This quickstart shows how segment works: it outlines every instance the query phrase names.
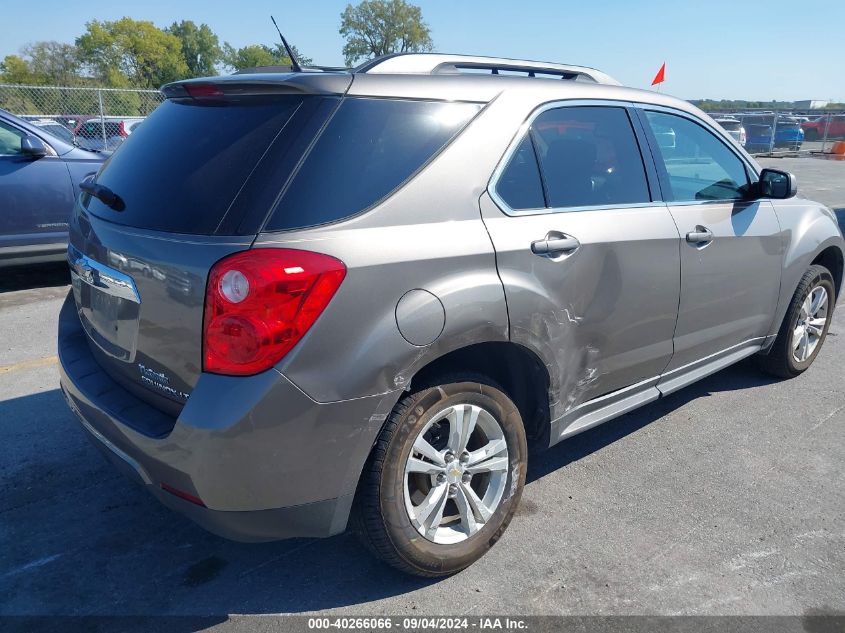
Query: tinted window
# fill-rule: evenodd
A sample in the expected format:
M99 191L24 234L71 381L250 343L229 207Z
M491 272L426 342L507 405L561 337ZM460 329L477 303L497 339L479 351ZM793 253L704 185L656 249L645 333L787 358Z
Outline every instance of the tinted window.
M727 146L708 130L686 118L669 114L649 111L645 114L657 140L659 158L665 166L671 191L665 193L667 200L686 201L733 199L743 198L748 184L746 171L743 163Z
M503 201L514 210L541 208L545 206L542 184L533 145L530 136L526 136L520 144L500 177L496 186L496 191Z
M15 128L0 121L0 155L16 155L21 153L21 142L24 134Z
M79 135L84 138L102 138L103 134L103 130L105 127L105 134L107 137L116 136L120 136L119 124L112 122L105 122L93 121L85 124L81 129Z
M142 228L183 233L209 234L214 232L249 175L282 129L306 97L286 96L271 98L249 98L225 103L188 100L165 101L139 126L106 163L97 181L108 187L123 199L126 209L118 214L96 199L88 197L87 206L94 214L114 222Z
M566 107L546 111L539 115L532 125L532 134L547 190L548 204L552 207L571 207L643 203L650 201L649 192L643 162L633 129L627 113L622 107Z
M370 207L401 185L457 134L480 108L477 104L431 102L379 99L347 98L340 106L297 173L267 225L267 230L284 230L327 223L351 216Z

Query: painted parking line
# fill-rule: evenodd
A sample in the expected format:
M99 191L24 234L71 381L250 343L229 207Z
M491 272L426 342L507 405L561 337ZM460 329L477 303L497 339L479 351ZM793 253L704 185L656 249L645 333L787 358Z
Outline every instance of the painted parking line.
M23 361L13 364L4 366L0 366L0 375L10 373L21 370L32 369L54 365L58 363L58 358L56 355L38 359Z

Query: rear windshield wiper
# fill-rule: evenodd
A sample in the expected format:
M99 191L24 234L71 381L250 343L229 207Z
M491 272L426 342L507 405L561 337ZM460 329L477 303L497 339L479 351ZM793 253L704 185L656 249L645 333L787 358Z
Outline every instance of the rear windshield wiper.
M112 209L119 212L125 210L125 204L123 200L109 188L103 185L92 182L82 182L79 186L82 191L98 199Z

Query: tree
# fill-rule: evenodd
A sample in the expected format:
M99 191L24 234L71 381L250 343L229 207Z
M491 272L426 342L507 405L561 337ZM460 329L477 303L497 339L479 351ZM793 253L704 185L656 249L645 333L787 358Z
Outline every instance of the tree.
M218 38L207 24L197 26L193 21L185 20L178 23L174 22L166 31L180 39L183 58L188 68L190 76L196 77L216 75L216 65L221 61L222 51L220 47Z
M126 17L112 22L95 20L86 24L86 32L76 40L80 60L90 73L106 85L118 87L158 88L163 84L189 76L189 69L183 57L179 38L156 27L152 22L135 20Z
M4 83L32 85L42 83L31 71L28 62L18 55L7 55L0 64L0 77Z
M341 15L342 21L339 33L347 39L343 51L347 65L353 65L357 60L399 52L420 52L432 50L433 46L429 28L422 19L421 9L402 0L365 0L356 6L348 5Z
M261 66L290 65L291 61L281 43L272 48L263 44L255 44L236 49L226 42L223 46L222 61L227 67L233 70L239 70ZM295 46L291 45L294 54L301 65L306 66L312 64L312 59L302 55Z
M52 41L40 41L25 46L22 51L32 73L44 78L45 82L54 85L71 85L78 82L80 66L78 51L74 45Z
M77 50L75 46L54 41L42 41L29 44L23 47L20 55L8 55L0 64L0 72L3 76L4 81L12 83L21 83L39 85L55 85L66 86L80 83L79 71L80 67Z

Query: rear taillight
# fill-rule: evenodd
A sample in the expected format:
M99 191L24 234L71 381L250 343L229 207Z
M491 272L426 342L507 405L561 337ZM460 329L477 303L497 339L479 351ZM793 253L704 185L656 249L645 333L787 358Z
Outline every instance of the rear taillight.
M203 345L204 371L229 375L251 375L267 370L284 357L299 341L325 309L345 277L346 268L342 262L330 256L306 251L286 249L255 249L234 254L217 262L210 271L206 292Z
M128 134L125 128L125 123L126 122L122 121L119 124L119 135L124 138L128 137Z
M744 128L740 128L739 141L742 146L745 146L747 139L746 132Z

